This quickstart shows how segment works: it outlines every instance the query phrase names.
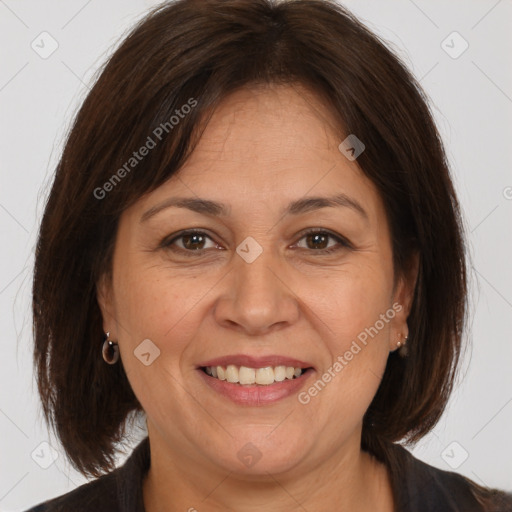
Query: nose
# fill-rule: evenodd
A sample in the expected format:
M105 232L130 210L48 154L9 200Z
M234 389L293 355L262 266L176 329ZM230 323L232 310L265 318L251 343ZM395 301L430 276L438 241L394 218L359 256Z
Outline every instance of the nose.
M298 299L288 284L277 255L272 255L270 250L265 250L253 263L248 263L236 254L233 263L233 267L226 277L222 294L216 302L214 315L217 322L224 327L235 329L248 335L262 335L291 325L298 320L300 311Z

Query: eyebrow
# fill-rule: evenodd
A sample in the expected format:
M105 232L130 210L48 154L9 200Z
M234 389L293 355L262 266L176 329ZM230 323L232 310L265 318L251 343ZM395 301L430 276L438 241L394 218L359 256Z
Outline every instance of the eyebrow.
M345 207L351 209L356 212L368 221L369 217L367 213L359 202L343 193L325 197L317 196L305 197L292 202L284 209L283 215L289 214L296 215L302 214L328 207ZM210 200L198 198L175 197L171 197L147 210L140 218L140 222L142 223L164 210L172 207L183 208L202 214L213 216L229 216L231 208L222 203Z

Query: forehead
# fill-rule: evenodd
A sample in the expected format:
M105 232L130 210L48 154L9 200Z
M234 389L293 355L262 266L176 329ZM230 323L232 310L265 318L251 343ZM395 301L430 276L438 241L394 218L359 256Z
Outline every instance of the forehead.
M215 110L193 152L179 171L165 183L139 202L140 208L148 207L173 195L204 198L228 204L234 213L255 212L260 211L277 212L281 206L302 197L345 193L366 204L365 208L374 219L383 212L376 188L363 173L355 161L348 160L337 148L346 136L327 106L310 90L299 85L287 86L247 86L226 97Z
M303 86L297 85L289 86L259 86L245 87L231 94L220 103L209 122L190 161L195 162L200 159L207 160L209 156L213 158L233 159L237 161L246 160L246 166L250 164L249 156L256 157L260 160L273 161L281 167L285 162L285 157L297 161L305 156L320 159L332 160L332 155L342 138L341 130L332 114L316 95Z

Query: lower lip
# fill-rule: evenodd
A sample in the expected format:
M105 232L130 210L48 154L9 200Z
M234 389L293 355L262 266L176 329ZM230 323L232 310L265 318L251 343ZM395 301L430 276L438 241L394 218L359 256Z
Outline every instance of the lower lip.
M225 381L209 376L203 370L197 369L201 377L207 385L220 394L230 399L234 402L240 405L259 406L274 403L280 400L288 397L298 392L300 388L304 386L306 382L314 372L313 368L308 368L300 377L292 379L287 379L281 382L276 382L270 385L242 385Z

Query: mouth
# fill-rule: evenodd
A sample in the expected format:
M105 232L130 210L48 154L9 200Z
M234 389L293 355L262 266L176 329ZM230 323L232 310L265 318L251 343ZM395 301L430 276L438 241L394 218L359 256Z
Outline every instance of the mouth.
M235 354L208 360L200 363L196 368L198 376L209 391L240 406L247 406L254 407L269 406L296 395L303 388L308 385L316 372L315 368L311 363L285 356L278 355L252 356L245 354Z
M307 372L315 369L311 363L285 356L277 355L253 356L246 354L233 354L208 360L199 364L197 368L205 374L213 379L243 386L266 386L298 379Z
M232 364L222 365L209 365L197 367L197 373L206 388L222 399L227 399L238 406L251 407L269 406L282 400L296 396L314 377L315 369L310 366L291 366L281 365L257 367L240 366Z
M313 370L313 367L288 366L282 365L261 367L257 368L244 366L239 366L232 363L227 365L211 365L198 367L201 371L211 378L226 382L240 386L270 386L279 383L298 379L309 370Z

